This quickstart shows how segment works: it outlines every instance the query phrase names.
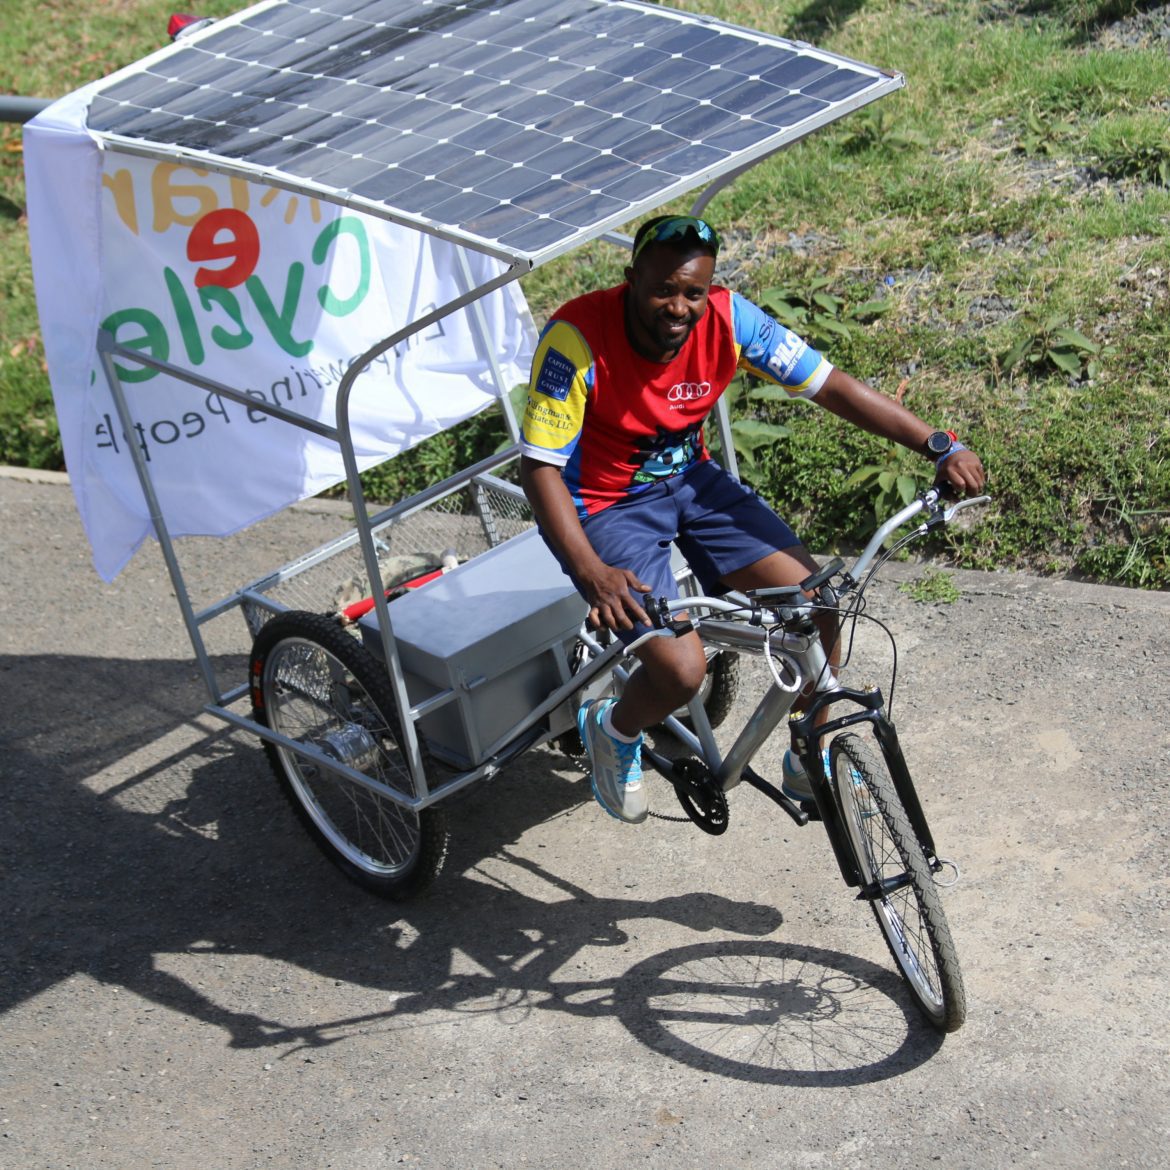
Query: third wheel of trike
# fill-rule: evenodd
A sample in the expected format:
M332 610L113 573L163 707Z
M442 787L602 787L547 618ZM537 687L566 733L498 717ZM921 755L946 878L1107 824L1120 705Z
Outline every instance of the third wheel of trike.
M854 734L844 734L831 741L830 769L845 827L860 870L863 896L869 901L892 956L922 1013L939 1031L952 1032L962 1026L966 1013L964 986L954 945L927 858L912 828L880 750Z
M316 756L267 740L264 746L276 774L307 830L326 855L351 879L381 896L404 899L420 891L435 878L446 856L448 840L445 818L436 808L417 811L394 799L392 793L412 798L416 790L405 754L389 677L380 663L330 616L292 610L271 618L255 636L249 671L255 720L295 743L313 749ZM329 767L320 757L358 771L370 781L364 784ZM425 769L428 763L424 745L420 744Z

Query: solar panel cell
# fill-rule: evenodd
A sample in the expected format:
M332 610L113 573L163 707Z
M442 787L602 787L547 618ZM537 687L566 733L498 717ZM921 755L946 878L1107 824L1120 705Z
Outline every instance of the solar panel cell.
M595 95L589 103L596 108L620 115L639 106L644 104L656 96L656 91L651 87L635 82L627 82L623 81Z
M405 192L419 184L421 177L401 167L390 167L354 185L351 189L354 193L378 201L395 201Z
M628 112L629 117L649 125L661 125L677 117L689 116L695 109L696 104L694 100L680 94L658 93L644 103L631 108Z
M517 125L534 127L574 107L572 103L551 94L533 94L531 95L518 95L521 99L501 111L501 117Z
M427 218L440 223L462 223L472 219L499 205L496 199L474 191L461 191L457 195L432 207Z
M514 163L527 161L559 144L559 140L555 137L538 131L516 130L511 136L493 145L487 150L492 156Z
M489 179L513 168L512 164L485 154L473 153L468 159L459 162L456 166L440 172L437 177L451 184L478 190Z
M608 112L595 109L584 104L580 105L572 104L559 113L537 120L535 124L536 128L563 138L569 138L583 133L587 130L600 124L611 120L611 116Z
M646 132L614 148L614 155L642 168L664 157L677 151L686 145L685 140L662 130L647 130Z
M626 205L622 200L598 193L592 193L586 197L559 209L553 217L560 222L576 228L583 228L600 222L621 212Z
M817 78L833 70L834 66L820 58L794 55L761 73L761 79L771 84L793 90L798 90Z
M784 89L761 81L746 81L732 89L720 94L711 100L716 106L729 112L742 115L752 113L779 100L788 95Z
M665 175L680 177L701 172L716 166L728 157L728 152L709 145L691 143L678 151L660 159L655 164L655 169Z
M558 219L529 219L519 229L501 236L500 243L505 248L533 252L557 243L563 236L566 227Z
M461 193L459 188L436 180L424 180L398 194L396 201L397 206L410 213L424 215L430 208L447 200Z
M756 116L758 121L780 128L794 126L810 118L816 117L826 111L829 107L827 103L805 95L793 93L773 105L758 112Z
M563 142L533 157L528 164L533 168L550 176L562 176L595 158L595 151L582 144L571 142Z
M870 78L856 71L845 69L837 69L831 74L822 76L805 86L803 92L829 102L841 101L862 90L870 82Z
M723 34L701 42L684 51L684 55L694 61L709 65L721 65L741 54L752 42L731 34Z

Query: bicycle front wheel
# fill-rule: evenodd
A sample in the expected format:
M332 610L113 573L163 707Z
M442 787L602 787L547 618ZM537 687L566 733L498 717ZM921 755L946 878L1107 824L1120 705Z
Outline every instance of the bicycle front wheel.
M830 772L842 816L862 879L862 894L869 902L898 969L904 977L918 1007L934 1028L950 1033L961 1027L966 1017L965 990L952 938L927 859L914 833L881 753L853 734L836 737L830 748Z

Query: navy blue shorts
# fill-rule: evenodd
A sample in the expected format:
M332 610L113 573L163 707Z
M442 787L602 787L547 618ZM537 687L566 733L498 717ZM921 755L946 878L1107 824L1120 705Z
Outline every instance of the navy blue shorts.
M706 594L724 590L723 577L801 542L794 533L754 492L712 461L704 461L678 476L664 479L584 520L583 528L596 552L608 565L633 571L641 581L651 586L651 596L672 599L680 596L671 566L671 543L676 544ZM632 630L615 631L624 643L629 643L651 628L643 625ZM640 606L647 595L630 591ZM562 562L580 592L584 590Z

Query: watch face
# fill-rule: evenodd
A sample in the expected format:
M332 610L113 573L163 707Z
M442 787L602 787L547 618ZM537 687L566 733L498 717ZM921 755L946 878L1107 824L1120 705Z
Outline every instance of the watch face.
M944 455L950 450L951 444L951 437L947 432L941 431L936 431L929 436L926 442L927 450L933 455L937 457Z

